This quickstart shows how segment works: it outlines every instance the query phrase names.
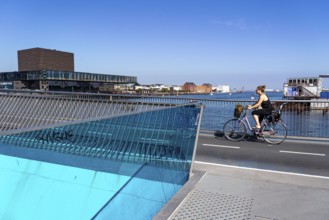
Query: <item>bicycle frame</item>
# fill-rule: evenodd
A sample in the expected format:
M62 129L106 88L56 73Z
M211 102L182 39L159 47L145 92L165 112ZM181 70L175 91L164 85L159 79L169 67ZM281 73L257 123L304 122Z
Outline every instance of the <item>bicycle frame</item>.
M242 123L243 122L246 126L246 127L250 132L255 133L255 130L252 128L247 115L248 115L248 111L247 107L244 107L244 111L243 115L240 119ZM273 116L269 115L265 117L264 117L261 123L259 124L261 125L260 129L261 131L264 126L265 125L269 125L266 123L266 119L268 119L268 117L272 117ZM281 114L282 107L287 103L285 103L280 106L280 108L279 113ZM281 121L283 123L282 119L280 117L279 121ZM271 123L275 123L277 122L272 121Z
M255 134L255 130L253 129L252 128L247 115L248 114L248 110L245 106L244 108L244 113L241 119L240 119L241 121L251 133ZM264 123L265 120L264 119L261 123L261 128L263 127Z
M280 118L277 122L274 118L273 114L269 115L262 120L260 130L252 128L247 115L248 111L248 107L244 107L243 116L238 118L232 119L226 122L223 129L225 137L233 141L239 141L243 139L247 133L252 133L257 139L261 137L267 142L271 144L278 144L282 143L285 139L287 135L287 130L286 126ZM279 114L281 114L283 103L280 107ZM244 125L242 126L236 125L238 124Z

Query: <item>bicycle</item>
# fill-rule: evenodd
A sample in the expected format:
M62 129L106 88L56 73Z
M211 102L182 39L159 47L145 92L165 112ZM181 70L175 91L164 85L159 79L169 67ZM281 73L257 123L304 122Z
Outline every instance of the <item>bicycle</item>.
M247 106L243 107L243 114L238 118L232 119L226 122L223 128L224 136L228 139L232 141L240 141L244 139L247 134L248 130L254 135L257 139L262 138L268 143L273 144L280 144L286 139L287 135L287 128L283 121L282 122L281 115L283 106L288 103L283 103L280 107L278 111L272 111L272 114L267 116L262 120L260 129L253 129L250 124L247 115L248 111Z

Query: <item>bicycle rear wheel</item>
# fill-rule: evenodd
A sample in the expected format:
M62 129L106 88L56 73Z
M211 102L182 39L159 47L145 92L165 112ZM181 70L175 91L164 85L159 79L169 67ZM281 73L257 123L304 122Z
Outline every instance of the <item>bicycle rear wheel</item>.
M241 141L245 136L247 131L246 128L245 124L239 119L232 119L228 121L225 124L223 128L224 136L228 139L232 141Z
M274 125L272 122L268 123L265 124L262 130L262 136L265 141L271 144L279 144L283 142L286 139L287 135L287 129L285 125L280 121L279 122L275 122Z

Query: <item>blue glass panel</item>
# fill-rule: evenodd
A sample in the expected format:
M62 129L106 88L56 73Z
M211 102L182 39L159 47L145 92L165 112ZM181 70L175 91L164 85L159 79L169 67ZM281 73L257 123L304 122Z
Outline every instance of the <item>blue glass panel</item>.
M17 146L38 149L102 158L115 160L126 161L141 163L147 162L167 166L178 166L183 169L189 170L191 163L197 128L196 122L199 109L194 107L186 106L188 107L179 107L147 112L125 116L117 117L55 127L16 134L4 136L0 136L0 142Z
M98 197L89 197L88 201L96 200L97 208L88 211L87 220L90 216L107 217L111 214L111 219L122 216L122 204L130 204L125 219L151 219L164 204L178 191L188 178L191 166L197 130L197 123L199 119L200 109L192 105L188 106L173 107L119 116L111 118L77 122L15 134L0 136L0 143L4 149L8 149L14 151L20 149L30 153L18 155L30 159L43 154L47 155L43 159L53 161L52 157L71 156L74 160L78 158L90 158L88 165L83 159L79 162L81 166L91 170L103 170L105 163L111 162L115 172L119 174L117 178L126 180L116 188L112 194L101 194L105 198L98 201ZM30 203L34 199L33 194L40 198L42 193L41 188L48 188L50 183L43 184L41 180L37 178L31 182L22 182L17 179L32 179L33 172L41 168L46 167L47 175L57 174L59 168L49 169L40 162L34 171L25 176L24 171L19 170L20 176L15 178L9 171L8 167L4 169L8 174L1 177L5 179L6 186L0 186L0 192L5 193L7 187L14 181L19 191L7 191L5 204L13 197L13 201L21 200ZM26 209L18 203L10 208L0 204L0 213L17 215L12 211L22 209L26 216L32 216L38 218L34 210L51 208L51 204L60 203L65 197L49 202L61 189L75 190L58 177L55 182L60 181L60 185L47 199L46 205L38 204L34 207L30 206ZM78 214L68 213L76 211L60 206L55 206L58 212L62 211L67 217L66 219L74 219ZM70 198L72 202L77 200L77 204L87 205L87 197L81 197L73 193ZM46 211L39 215L44 219L49 219ZM131 216L131 213L139 211L139 215ZM55 213L56 219L65 219ZM85 189L92 189L93 185L88 185ZM75 170L71 177L80 171ZM65 165L70 158L66 158ZM60 163L61 159L55 162ZM22 199L26 195L26 200ZM92 180L87 178L86 181Z
M70 219L89 220L118 191L131 177L127 176L72 167L19 158L0 155L0 193L1 197L0 202L0 219L45 219L49 220ZM123 163L121 165L123 170L127 166L131 169L138 170L140 166Z
M95 215L94 219L106 219L117 220L126 219L145 220L150 219L169 201L188 179L188 172L157 167L144 166L127 184L116 196L112 198L106 206Z

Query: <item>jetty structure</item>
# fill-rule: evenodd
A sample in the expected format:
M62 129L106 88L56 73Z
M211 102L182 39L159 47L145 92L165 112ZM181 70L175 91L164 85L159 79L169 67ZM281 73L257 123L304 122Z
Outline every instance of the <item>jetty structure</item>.
M329 75L319 75L319 77L306 77L288 78L287 82L283 84L283 96L285 99L298 100L306 100L317 99L322 97L324 92L323 89L323 78L329 78Z
M299 78L289 78L286 83L284 83L283 87L284 95L283 93L284 98L288 99L309 100L314 98L318 98L320 97L320 93L322 90L322 85L323 81L322 78L318 77L301 77Z
M329 75L319 75L319 77L308 77L288 78L287 82L283 84L283 98L291 100L299 100L302 102L294 103L291 108L300 112L304 111L315 110L319 110L323 111L323 115L329 111L329 103L322 101L329 99L329 91L323 88L323 78L329 78Z

